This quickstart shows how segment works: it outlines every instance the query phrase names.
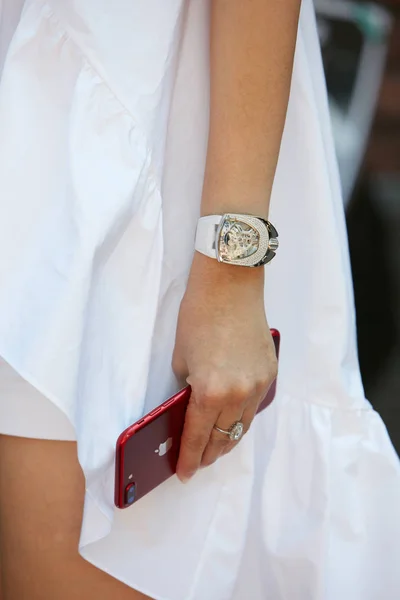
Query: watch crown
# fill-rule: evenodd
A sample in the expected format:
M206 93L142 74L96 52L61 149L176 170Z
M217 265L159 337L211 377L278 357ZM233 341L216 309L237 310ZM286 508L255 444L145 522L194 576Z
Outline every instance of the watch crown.
M279 247L279 240L276 238L271 238L270 237L268 246L270 250L275 252Z

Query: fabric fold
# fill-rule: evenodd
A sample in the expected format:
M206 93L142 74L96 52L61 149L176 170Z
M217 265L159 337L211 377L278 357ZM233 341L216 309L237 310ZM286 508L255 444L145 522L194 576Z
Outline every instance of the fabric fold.
M280 330L282 337L277 398L233 451L184 486L174 476L128 510L118 511L113 507L114 445L121 431L178 390L171 366L178 313L192 259L195 229L200 207L208 137L210 1L162 0L88 0L82 4L71 0L1 0L0 65L4 64L0 82L0 358L0 433L77 441L78 454L87 482L80 551L92 564L157 600L396 600L400 582L400 468L381 420L365 400L357 360L354 311L345 228L312 1L303 0L288 111L271 201L271 219L280 231L281 249L266 275L266 310L270 325ZM14 369L2 375L5 362ZM6 410L14 397L13 411Z
M264 473L259 490L254 493L251 509L250 527L244 552L239 586L233 597L238 600L244 597L245 589L241 584L248 569L250 577L262 579L261 589L268 590L267 598L285 600L299 598L312 600L346 598L357 600L380 599L383 585L386 599L395 600L398 594L398 578L400 521L394 518L400 505L399 462L381 418L366 401L363 409L332 408L283 395L267 411L256 425L255 458L258 472Z

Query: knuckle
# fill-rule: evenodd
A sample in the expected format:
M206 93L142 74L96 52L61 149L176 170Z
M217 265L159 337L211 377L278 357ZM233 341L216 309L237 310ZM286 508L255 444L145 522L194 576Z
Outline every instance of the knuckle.
M240 415L243 411L247 398L248 400L249 395L241 391L234 390L230 396L230 399L229 404L231 409L236 413Z
M196 402L206 406L211 407L217 406L223 401L227 394L225 389L221 382L213 383L212 380L208 380L203 383L197 386L194 392L195 400Z
M267 393L268 390L273 380L274 379L268 376L261 376L263 377L259 378L256 384L256 388L257 396L261 396Z
M277 361L273 361L268 367L268 369L257 379L256 384L256 391L258 395L266 393L277 376L278 374L278 368Z
M275 377L277 369L275 364L272 364L270 368L260 377L237 373L232 377L224 379L215 376L199 379L195 382L191 382L192 388L192 403L203 411L212 410L227 404L234 408L241 407L260 392L267 389Z
M236 382L232 391L232 401L233 405L241 405L253 396L255 390L255 386L253 382L248 378L243 377Z
M218 388L209 388L211 389L205 388L203 391L202 396L203 402L211 406L219 405L224 398L225 394L223 389L221 386Z
M186 371L184 363L178 356L175 352L172 358L171 365L173 373L179 378L180 378L186 375Z
M178 361L174 358L173 358L171 363L172 369L174 374L177 375L179 374L179 365Z
M269 369L270 380L273 381L277 378L278 374L278 362L276 358L275 358L270 362Z

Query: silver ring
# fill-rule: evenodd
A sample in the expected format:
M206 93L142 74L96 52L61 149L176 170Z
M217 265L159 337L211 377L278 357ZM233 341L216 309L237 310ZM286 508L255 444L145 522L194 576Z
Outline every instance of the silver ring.
M214 425L214 429L215 429L221 433L228 435L231 441L236 441L240 440L243 434L244 430L244 426L242 422L240 421L236 421L236 422L232 424L230 428L226 430L220 428L216 425Z

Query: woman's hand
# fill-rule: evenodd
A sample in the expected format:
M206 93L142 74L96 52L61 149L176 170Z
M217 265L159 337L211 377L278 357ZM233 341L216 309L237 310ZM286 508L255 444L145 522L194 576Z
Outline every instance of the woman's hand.
M179 478L184 481L193 476L199 467L210 465L235 445L228 436L214 429L214 425L226 430L236 421L242 421L247 432L260 404L277 374L277 361L273 342L266 319L264 308L264 269L239 267L223 264L196 253L191 270L186 292L181 304L173 360L173 368L179 379L186 379L193 389L186 416L177 471Z

